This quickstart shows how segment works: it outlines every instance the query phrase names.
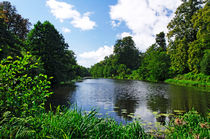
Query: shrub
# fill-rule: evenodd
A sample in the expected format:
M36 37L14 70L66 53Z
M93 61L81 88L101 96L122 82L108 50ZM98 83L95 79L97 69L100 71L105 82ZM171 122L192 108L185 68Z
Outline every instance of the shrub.
M37 113L38 110L40 112L45 108L43 107L47 97L51 94L53 93L49 92L50 85L49 87L50 83L47 79L48 79L47 76L42 74L36 75L31 76L34 69L38 68L38 63L33 63L31 59L33 55L26 54L22 57L18 57L14 59L17 59L15 60L10 56L6 58L8 59L3 59L0 64L0 108L1 114L6 111L10 111L16 116L26 116Z

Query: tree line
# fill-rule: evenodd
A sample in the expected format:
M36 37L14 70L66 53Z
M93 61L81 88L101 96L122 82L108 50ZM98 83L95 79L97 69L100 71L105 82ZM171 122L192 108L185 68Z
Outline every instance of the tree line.
M191 72L194 74L202 73L210 76L210 17L210 2L201 0L182 0L182 4L176 10L174 18L170 21L167 27L169 31L166 35L163 31L156 35L155 43L150 46L144 53L140 52L135 46L134 42L130 36L122 39L117 40L114 46L114 53L106 58L102 61L96 64L91 67L90 72L93 77L117 78L120 79L134 79L152 81L163 81L168 78L174 77L180 74L185 74ZM168 46L166 40L166 36L168 39Z
M28 51L32 55L31 62L34 63L39 63L39 65L36 69L32 70L27 74L31 74L33 76L37 74L37 73L41 73L45 74L49 77L53 77L51 80L52 84L58 84L62 82L66 82L76 78L80 76L88 76L88 70L84 67L77 64L75 55L73 51L69 49L69 45L65 41L63 35L58 32L54 25L48 21L42 22L38 21L31 30L31 24L28 19L23 18L20 14L17 13L15 6L12 6L10 2L6 1L2 1L4 2L0 2L0 37L1 35L0 42L0 60L1 60L10 56L14 59L17 59L17 57L24 57Z

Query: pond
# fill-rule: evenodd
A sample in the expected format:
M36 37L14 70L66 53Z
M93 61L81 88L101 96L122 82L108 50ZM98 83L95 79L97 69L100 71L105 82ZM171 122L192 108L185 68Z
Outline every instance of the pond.
M170 116L166 114L171 114L177 112L177 110L186 111L190 110L193 108L202 114L207 113L210 107L210 93L197 90L195 88L183 87L161 83L152 83L140 81L124 80L102 79L86 79L81 82L77 82L75 88L69 87L59 87L54 91L55 93L49 101L54 105L64 105L68 106L70 102L71 106L76 105L84 111L90 111L91 109L95 109L99 112L97 116L101 117L105 116L114 118L118 122L126 123L132 121L133 119L140 118L142 122L153 123L159 122L164 125L168 121L170 120ZM156 117L156 114L159 114L163 116Z

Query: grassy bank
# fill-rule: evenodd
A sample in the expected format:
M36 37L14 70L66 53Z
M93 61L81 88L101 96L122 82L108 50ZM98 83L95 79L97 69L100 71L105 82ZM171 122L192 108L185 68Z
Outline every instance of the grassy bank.
M30 116L25 118L21 118L13 117L7 111L1 120L0 125L0 138L9 138L7 137L14 138L134 138L132 139L139 138L151 138L151 136L145 133L139 122L135 122L127 125L117 124L117 122L111 119L103 118L96 118L95 116L96 112L94 111L90 112L88 115L76 110L66 110L62 112L58 110L56 113L50 112L41 114L34 116Z
M178 85L183 86L196 87L203 90L210 91L210 77L209 75L205 75L201 73L200 74L186 73L188 74L180 75L179 75L172 79L169 79L165 80L166 83Z
M15 117L9 112L5 112L3 116L0 120L0 138L62 138L68 139L71 138L112 138L127 139L125 138L139 139L158 138L158 134L163 138L209 138L210 133L209 126L209 115L205 118L200 116L197 112L193 110L183 115L176 118L169 120L171 121L164 132L159 133L151 133L155 136L145 132L141 125L138 121L125 125L119 124L112 119L104 118L97 118L95 110L88 113L84 113L76 109L72 110L68 110L60 111L58 106L57 112L47 112L40 114L23 118L24 117Z

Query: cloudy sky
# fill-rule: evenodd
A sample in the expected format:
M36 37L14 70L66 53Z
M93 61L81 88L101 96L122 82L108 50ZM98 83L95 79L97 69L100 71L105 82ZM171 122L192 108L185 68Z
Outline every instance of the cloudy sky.
M71 50L75 52L77 58L78 64L88 67L102 60L105 56L110 55L113 51L113 46L116 40L128 36L132 36L138 49L143 52L152 44L154 43L156 34L162 31L167 32L166 26L173 17L176 9L182 2L179 0L9 0L14 6L15 4L17 10L24 18L28 18L33 25L38 21L44 22L46 20L50 21L64 37L66 41L69 45Z

